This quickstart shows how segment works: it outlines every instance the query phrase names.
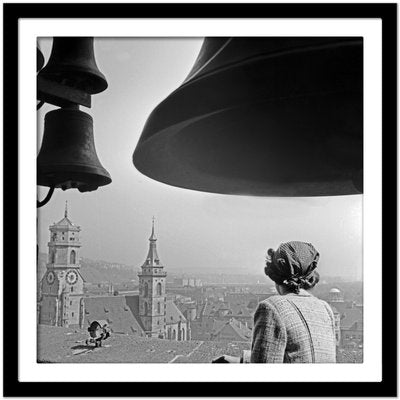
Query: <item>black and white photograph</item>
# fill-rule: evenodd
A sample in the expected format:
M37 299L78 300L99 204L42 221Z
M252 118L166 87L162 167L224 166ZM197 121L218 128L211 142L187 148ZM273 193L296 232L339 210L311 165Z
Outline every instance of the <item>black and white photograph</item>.
M38 39L38 97L43 104L38 113L38 172L39 198L55 192L38 211L38 362L226 363L235 362L276 363L363 363L363 321L362 204L363 182L363 39L358 37L217 37L195 38L121 38L57 37ZM94 98L90 110L68 95L76 88ZM53 82L61 99L51 97Z
M388 314L389 294L396 295L396 271L386 269L389 245L397 236L383 225L383 215L396 215L392 205L384 209L383 187L388 188L390 170L396 163L394 102L389 106L388 78L396 75L388 68L389 30L398 22L387 18L389 8L336 7L315 6L315 16L298 7L227 5L220 6L116 5L104 4L91 14L96 5L63 5L62 11L55 5L27 8L25 14L9 8L5 31L13 32L18 24L18 99L18 191L7 191L18 196L18 312L13 317L18 319L18 382L52 383L57 386L70 382L91 383L92 395L109 395L111 386L103 392L95 383L145 383L195 383L199 391L187 396L206 395L200 383L224 383L227 395L263 396L261 386L251 395L244 386L236 392L239 383L275 384L270 393L293 394L295 383L325 383L343 396L341 383L379 384L368 393L389 393L394 386L383 366L390 347L382 329L397 318ZM169 396L168 390L155 385L145 395ZM15 382L8 393L19 393ZM10 41L4 51L13 55ZM6 299L9 278L4 279ZM5 259L10 252L5 239ZM129 395L125 388L115 395ZM289 385L280 393L278 384ZM184 15L174 15L179 7Z

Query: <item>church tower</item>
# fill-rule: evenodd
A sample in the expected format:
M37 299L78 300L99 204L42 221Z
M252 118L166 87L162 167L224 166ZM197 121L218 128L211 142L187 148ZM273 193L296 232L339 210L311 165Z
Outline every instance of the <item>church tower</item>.
M156 243L157 239L154 230L154 218L153 216L151 237L149 239L149 250L145 262L141 267L141 271L138 275L139 277L139 314L146 332L149 337L164 337L166 329L166 278L167 274L164 270L157 253Z
M79 235L81 228L72 223L68 216L67 202L66 204L64 218L49 227L50 233L50 240L48 243L48 258L47 269L41 283L42 295L39 318L39 323L43 324L59 326L82 325L82 320L81 300L83 293L83 279L80 273L80 252L81 244Z

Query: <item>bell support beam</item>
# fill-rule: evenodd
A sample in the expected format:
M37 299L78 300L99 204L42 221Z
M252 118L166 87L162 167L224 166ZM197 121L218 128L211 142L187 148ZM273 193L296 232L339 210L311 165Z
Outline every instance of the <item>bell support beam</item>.
M50 81L38 75L37 80L37 99L46 103L61 107L67 107L72 104L76 104L81 105L88 108L91 108L91 95L79 89L64 85L58 83L53 81Z

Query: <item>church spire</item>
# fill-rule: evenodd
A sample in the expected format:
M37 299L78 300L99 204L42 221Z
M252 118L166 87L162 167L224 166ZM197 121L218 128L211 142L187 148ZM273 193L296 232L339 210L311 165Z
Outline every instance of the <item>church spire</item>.
M156 241L157 239L155 235L154 229L154 225L155 219L153 215L152 220L152 231L151 235L149 239L151 241Z
M151 235L149 239L149 248L145 263L143 266L146 266L161 267L159 257L157 253L156 243L157 239L155 235L155 231L154 226L155 219L153 216L152 221L152 230Z
M79 227L72 223L72 222L68 217L68 201L65 201L65 205L64 216L61 220L54 224L53 226L68 226L72 227L79 228Z

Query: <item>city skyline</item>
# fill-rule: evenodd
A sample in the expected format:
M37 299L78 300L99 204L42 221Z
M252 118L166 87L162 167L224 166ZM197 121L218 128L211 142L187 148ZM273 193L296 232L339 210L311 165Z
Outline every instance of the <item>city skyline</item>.
M242 274L246 272L250 275L264 276L264 263L260 264L259 268L256 266L252 269L245 265L231 265L229 270L223 265L217 265L219 264L205 266L203 265L188 265L184 267L172 264L168 269L175 274L203 274L210 273L223 274L224 272L228 274ZM82 250L83 257L96 261L109 263L122 264L133 269L133 275L138 270L139 270L143 262L132 263L129 259L127 263L120 260L115 260L107 258L99 258L94 253L94 257L86 254L85 255L85 245ZM327 278L340 277L349 280L362 280L362 274L356 275L357 271L356 270L354 276L351 274L338 274L333 270L323 271L319 268L323 278ZM157 238L159 235L157 231L157 221L154 217L150 217L148 223L148 231L142 232L142 235L138 234L143 238L137 243L136 252L140 261L142 242L147 241L147 236L150 236L152 228L151 229L153 218L155 219L156 233ZM146 251L147 251L145 246L143 246L142 257L144 261ZM45 249L40 249L41 252L47 254L47 241ZM73 222L82 228L81 224L72 218ZM267 278L266 284L274 283ZM161 248L162 246L162 236L161 238ZM161 231L169 231L165 229ZM168 248L164 250L168 252Z

